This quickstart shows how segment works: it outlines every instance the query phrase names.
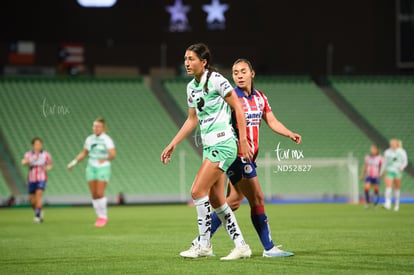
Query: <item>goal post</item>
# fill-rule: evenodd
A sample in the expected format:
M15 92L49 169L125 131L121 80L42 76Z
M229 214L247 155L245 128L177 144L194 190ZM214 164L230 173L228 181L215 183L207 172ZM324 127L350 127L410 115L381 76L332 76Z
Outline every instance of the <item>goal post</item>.
M270 201L293 202L334 202L359 203L358 169L358 162L357 158L351 156L344 158L310 158L279 160L272 157L269 152L262 158L257 158L257 164L258 176L261 183L266 200Z

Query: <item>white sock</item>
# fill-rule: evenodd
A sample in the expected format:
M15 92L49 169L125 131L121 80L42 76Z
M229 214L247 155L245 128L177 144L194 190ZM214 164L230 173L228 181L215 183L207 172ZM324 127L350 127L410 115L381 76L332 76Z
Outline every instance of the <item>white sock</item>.
M104 198L96 199L92 200L93 206L97 215L99 218L103 218L107 219L107 199L106 197L102 197Z
M197 214L199 234L200 239L199 240L199 244L203 246L209 246L210 244L211 226L211 206L210 204L209 197L207 196L194 200L194 204L196 208Z
M94 207L97 216L99 217L99 207L98 200L100 199L92 199L93 209Z
M395 198L395 207L399 207L400 199L400 189L396 189L394 190Z
M100 209L99 217L107 219L107 199L108 198L104 197L99 200L99 211Z
M389 205L391 204L392 188L390 187L386 187L385 194L385 205Z
M216 209L215 209L217 214L222 222L224 227L226 230L230 238L233 240L236 247L246 245L243 236L239 227L235 216L233 212L226 202L225 204Z

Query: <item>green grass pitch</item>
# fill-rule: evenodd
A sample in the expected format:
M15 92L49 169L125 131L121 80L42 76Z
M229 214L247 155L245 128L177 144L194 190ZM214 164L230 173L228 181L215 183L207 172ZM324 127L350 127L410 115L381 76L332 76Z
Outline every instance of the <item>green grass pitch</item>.
M381 208L364 210L362 205L332 204L298 204L296 205L267 205L266 208L275 244L283 244L282 249L295 252L295 256L287 258L263 258L261 244L250 221L249 208L246 204L237 211L236 215L246 240L254 252L250 259L222 263L219 258L229 253L234 245L223 229L219 230L212 240L215 256L193 260L180 258L179 252L188 248L197 233L195 207L182 205L142 206L109 206L109 224L104 228L94 228L95 215L92 207L45 207L45 222L41 224L32 224L32 210L28 208L0 209L0 274L414 274L414 204L402 204L399 212L387 211Z

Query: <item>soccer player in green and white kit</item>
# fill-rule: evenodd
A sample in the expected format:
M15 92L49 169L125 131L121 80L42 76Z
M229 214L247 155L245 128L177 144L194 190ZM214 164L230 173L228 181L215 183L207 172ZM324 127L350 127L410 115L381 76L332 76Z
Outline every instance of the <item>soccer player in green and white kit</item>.
M391 207L392 187L394 183L395 204L394 207L394 211L399 211L400 193L400 188L403 170L405 169L408 163L407 155L406 151L402 147L402 142L397 139L391 139L389 143L390 147L384 152L383 163L381 170L381 175L385 174L385 202L383 206L386 209L390 211Z
M212 206L222 221L230 237L235 242L235 247L229 255L220 260L230 260L251 257L251 250L245 242L232 210L227 204L224 196L225 182L225 173L230 165L234 162L238 153L237 139L231 124L231 113L230 106L234 111L239 126L240 153L247 159L252 159L252 153L247 141L244 113L240 103L229 81L216 71L211 65L211 54L207 46L201 42L187 48L184 58L184 64L188 74L195 78L187 84L187 94L189 110L188 117L184 124L168 146L162 151L161 160L164 164L171 160L171 156L177 145L191 133L199 123L203 147L203 163L193 183L191 193L196 209L198 218L199 242L196 246L192 246L187 250L180 253L181 257L194 258L213 255L210 239Z
M93 124L93 130L94 134L88 136L84 144L84 148L74 160L69 163L67 168L69 171L79 162L87 156L89 157L88 164L86 170L86 176L92 196L92 202L98 218L94 225L97 227L102 227L106 225L108 220L107 213L107 199L104 195L104 192L111 175L111 165L110 161L114 159L116 154L113 140L105 133L106 129L106 124L103 118L97 118Z

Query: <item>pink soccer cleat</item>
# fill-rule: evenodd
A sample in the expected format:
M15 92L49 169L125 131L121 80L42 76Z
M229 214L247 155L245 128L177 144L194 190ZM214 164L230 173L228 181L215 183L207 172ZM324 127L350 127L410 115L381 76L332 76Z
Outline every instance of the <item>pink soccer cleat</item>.
M109 219L105 218L99 217L95 223L95 226L98 227L103 227L107 224L108 220Z

